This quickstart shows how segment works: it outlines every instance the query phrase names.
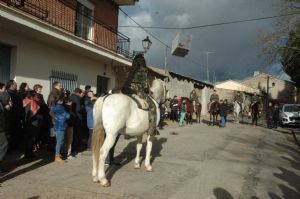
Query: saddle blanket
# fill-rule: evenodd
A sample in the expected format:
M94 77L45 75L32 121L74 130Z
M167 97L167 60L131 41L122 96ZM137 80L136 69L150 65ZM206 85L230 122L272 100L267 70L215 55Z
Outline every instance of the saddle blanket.
M139 109L146 110L144 111L149 111L149 105L147 101L141 98L137 95L135 94L131 94L133 95L127 95L130 97L137 103Z

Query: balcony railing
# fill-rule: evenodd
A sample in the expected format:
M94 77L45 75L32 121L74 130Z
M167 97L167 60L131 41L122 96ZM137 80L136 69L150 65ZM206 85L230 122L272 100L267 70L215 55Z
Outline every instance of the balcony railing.
M76 0L0 0L0 3L5 4L10 7L12 7L48 23L76 36L103 47L129 58L131 57L130 52L130 39L126 36L119 32L114 28L107 25L98 19L94 18L92 12L83 6L82 5L82 10L79 4Z

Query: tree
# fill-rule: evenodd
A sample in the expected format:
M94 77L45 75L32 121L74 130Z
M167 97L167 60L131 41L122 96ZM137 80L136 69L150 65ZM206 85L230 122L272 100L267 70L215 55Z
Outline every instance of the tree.
M300 0L284 0L279 11L279 14L284 15L288 14L295 13L295 15L291 15L287 17L281 17L275 22L274 27L274 31L270 32L261 31L259 39L263 47L261 55L266 59L266 65L272 65L270 64L281 62L282 66L282 70L287 73L296 84L298 86L300 86L300 67L296 67L300 65Z
M297 25L296 23L294 30L290 31L290 33L287 41L281 52L281 61L283 68L284 71L291 77L292 81L294 81L299 88L300 86L300 37L300 21Z
M294 30L296 26L300 19L300 0L284 0L280 6L280 10L278 10L279 14L284 15L295 13L295 15L290 15L285 17L281 17L276 20L273 27L273 31L260 30L259 35L259 45L263 47L260 56L265 57L265 64L268 65L278 62L281 60L282 51L284 50L287 39L288 40L290 32Z

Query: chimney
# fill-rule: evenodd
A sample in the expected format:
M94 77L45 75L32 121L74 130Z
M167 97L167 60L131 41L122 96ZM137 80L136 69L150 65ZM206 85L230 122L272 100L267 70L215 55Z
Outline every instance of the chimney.
M260 71L254 71L254 76L256 76L260 74Z

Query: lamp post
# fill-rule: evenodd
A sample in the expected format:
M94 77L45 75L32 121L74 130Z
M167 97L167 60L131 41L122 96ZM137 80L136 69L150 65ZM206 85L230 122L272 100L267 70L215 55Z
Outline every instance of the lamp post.
M133 57L134 57L139 54L145 54L150 48L152 44L152 43L148 36L143 40L142 39L142 44L144 51L133 51Z
M206 66L207 78L207 82L209 82L209 75L208 62L208 56L210 53L214 53L216 52L212 52L206 51L206 59L207 63Z

